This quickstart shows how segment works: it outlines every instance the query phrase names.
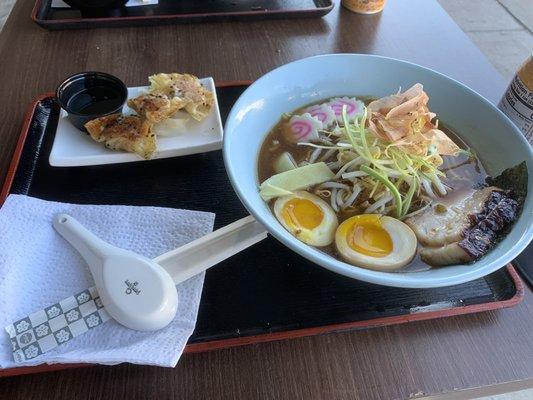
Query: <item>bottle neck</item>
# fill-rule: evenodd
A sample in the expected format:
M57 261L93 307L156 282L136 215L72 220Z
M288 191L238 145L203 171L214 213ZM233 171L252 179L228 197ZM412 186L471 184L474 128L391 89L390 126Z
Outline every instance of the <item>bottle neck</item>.
M524 85L531 91L533 91L533 54L529 56L529 57L520 68L517 73L518 76Z

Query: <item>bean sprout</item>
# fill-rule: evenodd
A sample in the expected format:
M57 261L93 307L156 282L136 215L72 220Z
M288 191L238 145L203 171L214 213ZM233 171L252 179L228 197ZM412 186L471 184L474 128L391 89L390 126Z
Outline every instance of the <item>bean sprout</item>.
M339 168L342 165L340 161L335 161L337 162L332 162L325 164L332 170Z
M393 195L386 195L388 196L384 196L380 199L375 202L367 208L364 211L365 214L373 213L374 212L387 203L393 199Z
M432 182L435 187L441 196L445 196L447 193L447 191L445 185L439 180L437 176L433 174L431 177Z
M338 188L333 188L331 194L330 201L331 207L335 210L333 211L338 212L339 210L336 200L337 200L337 194Z
M343 173L342 176L343 179L349 179L356 178L364 176L367 176L368 174L362 171L352 171L354 172Z
M339 189L349 189L349 186L345 184L337 182L336 182L331 181L320 184L317 188L318 189L327 189L329 188L334 189L332 188Z
M344 202L343 197L345 197L347 190L343 189L342 189L337 192L337 197L336 201L338 206L342 208L342 206Z
M317 148L313 150L309 157L308 162L310 164L314 163L317 159L321 153L323 149Z
M430 181L425 178L421 178L421 183L425 192L431 197L435 198L436 196L431 187Z
M319 162L328 160L330 158L333 156L336 150L334 149L329 149L331 150L327 150L318 160Z
M356 158L348 162L341 167L337 173L336 172L335 178L340 178L345 171L351 166L354 165L358 165L363 163L364 161L365 160L361 157L356 157Z
M324 137L321 137L320 140L323 144L330 145L335 145L333 144L335 143L330 140Z
M350 196L349 196L343 204L342 207L344 209L352 205L358 196L361 192L362 191L362 187L358 185L355 185Z
M329 198L331 195L331 191L326 189L317 189L316 191L315 189L315 194L316 194L322 197Z

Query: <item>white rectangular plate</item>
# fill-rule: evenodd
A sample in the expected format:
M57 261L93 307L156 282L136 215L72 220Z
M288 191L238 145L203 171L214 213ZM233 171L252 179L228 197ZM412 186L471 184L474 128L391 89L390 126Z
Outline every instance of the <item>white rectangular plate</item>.
M103 143L98 143L91 139L88 134L77 129L68 120L66 112L62 109L60 115L58 124L49 160L50 165L59 167L95 165L143 161L138 155L131 153L106 149ZM204 87L214 93L214 106L209 115L199 123L191 118L187 125L187 130L175 136L157 137L157 151L152 159L166 158L206 152L220 149L222 145L223 131L214 82L212 77L200 79ZM147 87L135 87L128 89L128 97L132 98L149 88ZM125 104L123 114L130 114L134 112Z

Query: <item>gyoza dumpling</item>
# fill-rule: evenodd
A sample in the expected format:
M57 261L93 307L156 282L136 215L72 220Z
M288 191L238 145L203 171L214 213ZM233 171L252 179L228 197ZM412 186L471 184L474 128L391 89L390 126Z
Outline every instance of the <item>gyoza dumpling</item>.
M114 114L89 121L85 126L92 139L98 142L105 142L105 146L113 150L123 150L135 153L145 159L150 159L153 155L156 149L156 137L152 130L152 124L146 120L136 115L128 116L120 114Z
M197 77L189 74L183 74L173 73L169 74L161 73L149 77L151 84L151 93L165 93L171 101L176 101L195 119L199 121L203 119L207 116L214 104L214 94L204 88Z
M185 102L177 98L170 98L165 92L152 92L143 94L128 100L128 106L134 110L138 114L150 122L155 124L171 117L177 111L185 106Z

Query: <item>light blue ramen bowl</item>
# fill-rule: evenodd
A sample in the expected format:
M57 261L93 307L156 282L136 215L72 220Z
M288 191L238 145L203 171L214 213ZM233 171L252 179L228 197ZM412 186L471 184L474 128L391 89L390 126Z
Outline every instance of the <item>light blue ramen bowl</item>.
M518 255L532 239L533 189L533 155L531 147L520 132L503 113L482 96L460 83L446 76L426 68L407 62L383 57L353 54L334 54L303 59L288 64L271 71L255 82L243 93L232 108L225 126L223 151L226 168L234 189L247 209L275 237L291 249L318 265L348 277L377 284L410 288L427 288L459 284L482 277L504 266ZM284 229L258 194L257 160L261 144L271 128L277 123L282 113L291 111L308 104L334 96L349 95L361 95L384 96L396 92L400 86L405 89L417 82L422 83L430 98L429 108L437 114L439 118L457 132L460 136L476 153L490 174L495 175L505 169L525 160L529 169L528 195L521 215L508 235L485 256L473 264L444 267L418 272L379 272L347 264L299 241Z

